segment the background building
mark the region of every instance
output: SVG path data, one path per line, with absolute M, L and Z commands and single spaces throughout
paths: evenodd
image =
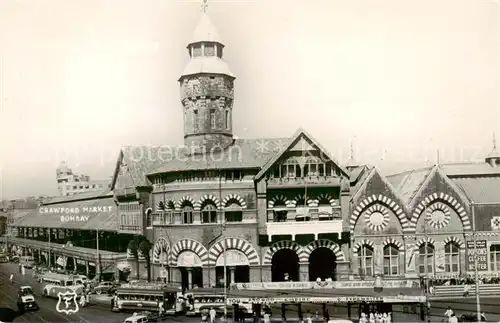
M 102 191 L 102 190 L 110 187 L 110 184 L 108 180 L 91 180 L 89 175 L 77 174 L 73 173 L 72 169 L 68 167 L 66 162 L 62 161 L 56 170 L 56 177 L 58 190 L 61 196 L 67 196 L 81 193 L 90 192 Z

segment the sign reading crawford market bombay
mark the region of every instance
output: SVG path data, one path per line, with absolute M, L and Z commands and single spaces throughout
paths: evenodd
M 362 288 L 373 288 L 375 283 L 374 281 L 334 281 L 328 282 L 323 281 L 319 282 L 267 282 L 245 283 L 237 283 L 232 285 L 234 289 L 243 290 L 265 290 L 269 289 L 272 290 L 283 289 L 287 290 L 302 289 L 339 289 Z M 383 288 L 409 288 L 416 287 L 413 280 L 388 280 L 382 282 Z
M 69 214 L 76 215 L 82 213 L 110 213 L 114 210 L 112 206 L 89 206 L 87 207 L 81 207 L 83 208 L 75 207 L 39 207 L 39 214 Z

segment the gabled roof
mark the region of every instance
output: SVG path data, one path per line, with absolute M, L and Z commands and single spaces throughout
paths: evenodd
M 230 169 L 246 169 L 255 168 L 260 169 L 270 158 L 276 154 L 287 141 L 287 139 L 279 138 L 263 138 L 261 139 L 235 139 L 232 145 L 223 150 L 204 155 L 188 154 L 188 150 L 179 149 L 176 153 L 175 158 L 163 163 L 160 167 L 152 169 L 147 173 L 150 175 L 169 172 L 177 172 L 189 170 Z
M 283 148 L 272 158 L 267 162 L 255 178 L 257 180 L 261 179 L 274 164 L 282 157 L 284 153 L 290 150 L 293 146 L 302 136 L 308 139 L 314 146 L 328 157 L 331 161 L 337 165 L 347 178 L 349 178 L 349 171 L 344 167 L 339 164 L 333 156 L 331 156 L 329 152 L 320 145 L 318 141 L 317 141 L 303 129 L 299 128 L 295 133 L 289 140 L 287 144 L 283 146 Z
M 467 163 L 459 163 L 439 164 L 444 174 L 450 177 L 482 176 L 481 175 L 485 176 L 498 174 L 500 176 L 500 167 L 493 167 L 487 163 Z
M 500 203 L 500 176 L 491 176 L 489 177 L 473 177 L 451 178 L 452 182 L 463 191 L 467 197 L 469 201 L 473 201 L 474 203 L 491 204 L 496 204 Z
M 390 175 L 386 177 L 388 181 L 394 189 L 396 194 L 401 200 L 405 206 L 409 206 L 416 195 L 426 180 L 430 175 L 434 167 L 428 167 L 422 169 L 412 170 L 396 174 Z
M 359 190 L 363 184 L 367 179 L 370 175 L 371 172 L 370 172 L 373 167 L 374 166 L 364 165 L 363 166 L 359 166 L 350 169 L 351 173 L 350 178 L 351 187 L 350 191 L 351 199 L 352 201 L 352 198 Z
M 379 177 L 380 177 L 382 181 L 392 192 L 393 196 L 397 199 L 400 204 L 400 205 L 404 206 L 403 202 L 400 198 L 393 186 L 387 178 L 383 175 L 381 173 L 376 167 L 371 167 L 370 171 L 367 174 L 363 179 L 361 185 L 360 184 L 358 188 L 351 196 L 351 201 L 355 201 L 359 194 L 361 194 L 366 187 L 370 181 L 377 173 Z
M 82 193 L 77 194 L 68 196 L 61 196 L 49 198 L 43 201 L 43 205 L 53 204 L 64 203 L 79 201 L 89 200 L 112 196 L 113 194 L 110 188 L 106 188 L 99 191 L 94 191 Z

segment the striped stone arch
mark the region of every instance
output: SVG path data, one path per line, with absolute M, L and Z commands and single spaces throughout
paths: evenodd
M 289 249 L 295 251 L 299 259 L 299 262 L 306 262 L 309 260 L 305 251 L 301 246 L 296 243 L 292 241 L 281 241 L 275 243 L 269 247 L 264 256 L 263 264 L 266 265 L 271 265 L 273 256 L 276 252 L 282 249 Z
M 126 254 L 127 255 L 127 259 L 133 259 L 134 257 L 134 256 L 132 252 L 132 248 L 131 250 L 130 246 L 133 240 L 130 240 L 128 246 Z M 144 260 L 145 258 L 140 249 L 139 247 L 138 254 L 138 256 L 140 260 Z M 138 245 L 140 246 L 140 244 Z
M 361 201 L 356 207 L 352 213 L 350 217 L 350 227 L 351 233 L 353 233 L 356 223 L 361 213 L 369 206 L 375 203 L 381 203 L 388 207 L 396 215 L 399 220 L 403 230 L 403 232 L 408 232 L 412 230 L 412 229 L 408 220 L 400 205 L 391 199 L 381 194 L 377 195 L 375 194 L 368 197 Z
M 288 205 L 288 201 L 286 197 L 283 195 L 276 195 L 268 201 L 268 208 L 274 208 L 276 202 L 282 202 L 286 205 Z
M 161 258 L 161 254 L 164 253 L 167 255 L 166 261 L 167 259 L 167 264 L 168 264 L 170 259 L 168 259 L 171 253 L 171 249 L 169 244 L 167 240 L 164 238 L 159 238 L 156 242 L 153 248 L 152 255 L 152 262 L 155 264 L 160 264 L 162 259 Z
M 249 262 L 249 265 L 259 265 L 260 261 L 257 252 L 251 243 L 246 240 L 239 238 L 234 237 L 230 237 L 219 241 L 212 246 L 209 251 L 209 265 L 215 266 L 217 261 L 221 255 L 224 251 L 224 240 L 226 244 L 226 250 L 234 249 L 242 252 L 247 258 Z
M 416 230 L 416 226 L 421 214 L 423 213 L 425 208 L 435 201 L 440 201 L 444 202 L 450 206 L 458 215 L 461 219 L 464 231 L 471 231 L 471 222 L 467 213 L 463 206 L 453 197 L 451 195 L 441 192 L 439 193 L 434 193 L 428 196 L 421 201 L 415 209 L 412 216 L 411 221 L 411 225 L 414 230 Z
M 314 241 L 310 243 L 304 248 L 307 259 L 306 261 L 309 261 L 309 259 L 313 251 L 318 248 L 326 248 L 332 250 L 336 257 L 336 261 L 345 261 L 345 256 L 344 254 L 338 245 L 334 242 L 330 240 L 324 239 L 319 239 L 321 240 Z
M 419 248 L 427 242 L 427 243 L 432 245 L 435 249 L 436 245 L 436 244 L 435 240 L 429 237 L 423 237 L 417 241 L 415 245 L 416 245 L 417 249 Z
M 289 201 L 289 205 L 287 205 L 287 207 L 291 207 L 293 208 L 299 206 L 297 207 L 302 207 L 305 205 L 298 205 L 298 201 L 301 200 L 305 200 L 307 205 L 308 201 L 308 196 L 307 196 L 304 194 L 300 194 L 296 196 L 291 200 Z
M 195 203 L 194 199 L 190 196 L 183 196 L 176 202 L 175 206 L 177 210 L 180 210 L 185 202 L 189 202 L 194 208 Z
M 383 242 L 383 247 L 390 246 L 388 245 L 393 245 L 397 248 L 399 253 L 403 253 L 404 254 L 405 252 L 403 244 L 399 241 L 391 237 L 387 237 Z
M 465 243 L 459 238 L 452 236 L 451 237 L 447 237 L 443 242 L 445 246 L 449 243 L 456 243 L 459 247 L 461 249 L 465 249 Z
M 334 207 L 333 206 L 337 205 L 337 201 L 329 194 L 325 193 L 321 193 L 317 198 L 311 199 L 308 200 L 308 205 L 311 207 L 318 207 L 321 200 L 328 200 L 330 205 L 330 206 Z
M 164 204 L 165 210 L 172 209 L 176 209 L 175 202 L 171 200 L 165 200 L 165 202 L 161 201 L 158 201 L 156 204 L 156 210 L 163 210 L 162 204 L 163 206 Z
M 177 266 L 178 256 L 184 251 L 191 251 L 200 257 L 203 266 L 207 266 L 209 261 L 207 260 L 209 259 L 208 255 L 208 251 L 200 242 L 190 239 L 182 239 L 176 243 L 172 250 L 172 258 L 171 260 L 172 266 Z
M 206 202 L 211 201 L 215 204 L 215 206 L 219 209 L 221 208 L 221 204 L 219 199 L 214 195 L 210 194 L 205 194 L 207 195 L 203 195 L 199 201 L 194 204 L 194 209 L 196 210 L 200 210 L 201 208 Z
M 234 200 L 238 202 L 242 209 L 248 208 L 247 207 L 246 201 L 239 195 L 237 194 L 230 194 L 224 198 L 222 202 L 222 207 L 227 207 L 229 202 L 232 200 Z
M 374 244 L 371 240 L 365 239 L 358 241 L 355 245 L 353 249 L 353 254 L 354 256 L 358 256 L 359 251 L 361 248 L 362 247 L 366 245 L 372 248 L 374 248 Z

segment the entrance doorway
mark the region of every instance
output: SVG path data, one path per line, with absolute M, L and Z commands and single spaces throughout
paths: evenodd
M 192 289 L 198 287 L 203 287 L 203 281 L 202 268 L 200 267 L 180 267 L 181 277 L 181 281 L 182 281 L 181 285 L 183 291 Z M 190 283 L 192 284 L 190 287 Z
M 335 281 L 336 279 L 336 257 L 334 253 L 330 248 L 321 247 L 316 249 L 310 254 L 309 261 L 309 281 L 315 281 L 319 278 L 323 280 L 330 278 Z
M 272 275 L 272 282 L 278 282 L 290 280 L 293 281 L 299 281 L 299 259 L 297 253 L 290 249 L 280 249 L 273 255 L 272 262 L 272 269 L 271 267 Z

